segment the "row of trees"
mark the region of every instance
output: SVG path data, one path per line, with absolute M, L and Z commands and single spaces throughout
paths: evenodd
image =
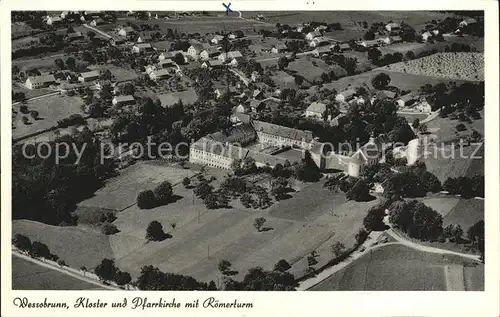
M 17 248 L 22 251 L 27 252 L 31 256 L 37 258 L 43 258 L 54 261 L 59 261 L 59 257 L 56 255 L 51 253 L 47 245 L 38 241 L 31 241 L 28 237 L 21 234 L 16 234 L 12 240 L 12 244 Z M 64 263 L 62 260 L 60 263 Z
M 451 194 L 460 194 L 463 198 L 480 197 L 484 197 L 484 175 L 477 175 L 472 177 L 463 177 L 463 176 L 455 178 L 450 177 L 446 179 L 443 183 L 443 189 Z

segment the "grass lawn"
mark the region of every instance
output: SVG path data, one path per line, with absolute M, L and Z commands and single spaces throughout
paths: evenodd
M 484 175 L 484 145 L 476 152 L 477 145 L 452 150 L 449 146 L 438 148 L 431 147 L 430 150 L 431 154 L 426 157 L 425 162 L 428 171 L 435 175 L 441 182 L 445 181 L 449 176 L 455 178 L 461 176 L 471 177 L 475 175 Z
M 55 69 L 54 61 L 59 58 L 65 61 L 70 55 L 65 54 L 61 53 L 59 54 L 53 54 L 50 56 L 41 57 L 33 58 L 20 59 L 16 59 L 12 61 L 12 66 L 17 65 L 20 70 L 24 72 L 29 69 L 36 68 L 41 72 L 47 72 Z M 81 63 L 83 62 L 77 59 L 77 63 Z
M 36 264 L 20 258 L 16 256 L 12 256 L 12 289 L 15 290 L 103 290 L 105 289 L 96 285 L 88 283 L 65 274 L 59 272 Z
M 33 241 L 38 241 L 46 244 L 52 253 L 57 255 L 69 265 L 74 268 L 85 266 L 90 269 L 94 267 L 98 264 L 105 258 L 114 258 L 108 237 L 99 232 L 82 226 L 74 227 L 65 227 L 53 226 L 28 220 L 14 220 L 12 226 L 12 235 L 19 233 L 28 237 Z
M 422 200 L 423 203 L 427 206 L 433 209 L 439 213 L 443 218 L 456 206 L 460 199 L 459 197 L 450 196 L 448 197 L 427 197 Z
M 156 96 L 161 100 L 162 106 L 168 107 L 172 106 L 181 100 L 184 105 L 190 105 L 197 101 L 198 97 L 194 89 L 189 89 L 185 91 L 182 91 L 174 92 L 160 95 Z
M 480 264 L 464 273 L 463 264 L 471 261 L 455 256 L 421 252 L 401 245 L 387 245 L 374 250 L 363 256 L 311 289 L 318 291 L 404 291 L 433 290 L 437 291 L 465 289 L 471 291 L 484 290 L 484 276 L 481 280 L 480 275 L 484 275 L 484 266 Z M 464 275 L 468 277 L 470 281 L 464 283 Z
M 46 88 L 35 89 L 31 90 L 21 85 L 13 84 L 12 88 L 12 92 L 15 93 L 21 92 L 25 94 L 25 96 L 27 99 L 55 92 L 53 90 Z
M 14 139 L 51 128 L 57 126 L 57 121 L 68 117 L 73 114 L 83 114 L 81 107 L 83 104 L 83 100 L 78 97 L 74 97 L 55 95 L 36 100 L 27 104 L 29 110 L 35 110 L 39 112 L 39 119 L 36 120 L 32 119 L 30 115 L 25 115 L 20 112 L 20 104 L 14 106 L 14 108 L 17 113 L 13 120 L 14 128 L 12 132 L 12 135 Z M 24 116 L 28 117 L 30 123 L 26 126 L 22 121 L 22 117 Z
M 134 204 L 135 204 L 138 192 L 148 189 L 152 189 L 161 182 L 167 180 L 174 184 L 181 182 L 184 177 L 194 175 L 193 171 L 172 166 L 156 164 L 149 162 L 140 162 L 122 170 L 120 175 L 107 181 L 106 185 L 97 191 L 94 196 L 80 203 L 79 206 L 88 207 L 95 207 L 120 211 Z
M 463 199 L 462 197 L 454 207 L 443 219 L 443 226 L 447 226 L 449 224 L 459 224 L 466 233 L 468 228 L 477 222 L 484 219 L 484 212 L 485 204 L 484 200 L 470 199 Z
M 444 78 L 431 77 L 401 73 L 387 71 L 378 69 L 353 76 L 345 77 L 333 82 L 323 85 L 323 87 L 330 89 L 335 88 L 338 92 L 347 89 L 349 85 L 356 87 L 366 84 L 370 89 L 374 89 L 371 83 L 372 78 L 382 72 L 383 72 L 389 75 L 391 79 L 390 86 L 394 86 L 402 90 L 410 90 L 415 91 L 425 84 L 430 84 L 434 85 L 442 82 L 447 83 L 451 81 Z

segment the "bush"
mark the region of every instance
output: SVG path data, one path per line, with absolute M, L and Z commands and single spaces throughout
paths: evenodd
M 165 181 L 161 183 L 154 189 L 154 193 L 156 200 L 157 203 L 167 203 L 171 201 L 173 194 L 173 189 L 172 185 L 169 181 Z
M 166 235 L 161 224 L 157 221 L 151 221 L 146 230 L 146 239 L 150 241 L 161 241 L 165 239 Z
M 17 248 L 23 251 L 31 252 L 32 244 L 30 239 L 26 236 L 20 234 L 16 234 L 12 240 L 12 244 Z
M 372 86 L 376 89 L 381 90 L 386 88 L 391 81 L 391 80 L 390 76 L 384 73 L 381 73 L 372 78 Z
M 51 259 L 51 254 L 49 249 L 48 246 L 43 243 L 36 241 L 32 242 L 31 255 L 35 257 L 39 257 L 49 259 Z
M 383 221 L 383 220 L 385 216 L 385 209 L 378 206 L 374 206 L 368 210 L 368 212 L 363 221 L 363 224 L 365 228 L 369 231 L 374 230 L 383 230 L 385 229 L 385 225 Z
M 371 199 L 371 197 L 369 193 L 370 186 L 364 180 L 360 179 L 355 184 L 346 194 L 346 198 L 350 200 L 353 200 L 358 202 L 363 201 L 367 201 Z
M 153 191 L 151 190 L 146 190 L 141 192 L 140 192 L 137 197 L 137 204 L 140 209 L 150 209 L 155 207 L 156 205 L 156 197 Z
M 458 132 L 459 130 L 459 132 L 467 130 L 466 126 L 464 124 L 460 123 L 461 124 L 456 125 L 456 127 L 455 127 Z
M 103 225 L 101 229 L 101 232 L 106 235 L 112 235 L 118 233 L 119 231 L 116 226 L 112 224 L 107 223 Z

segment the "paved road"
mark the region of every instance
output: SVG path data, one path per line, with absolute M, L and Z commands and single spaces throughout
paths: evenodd
M 98 29 L 88 25 L 89 24 L 83 24 L 83 26 L 109 39 L 113 37 L 108 34 Z

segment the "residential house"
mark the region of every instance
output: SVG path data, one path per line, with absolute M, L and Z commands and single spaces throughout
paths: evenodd
M 464 20 L 459 23 L 459 27 L 465 27 L 470 25 L 478 23 L 477 22 L 477 20 L 473 18 L 468 18 Z
M 257 100 L 251 100 L 250 103 L 250 108 L 252 112 L 257 113 L 263 110 L 265 106 L 261 101 Z
M 422 40 L 425 41 L 427 41 L 433 37 L 432 33 L 428 31 L 424 32 L 421 36 L 422 36 Z
M 264 97 L 264 93 L 260 90 L 259 89 L 255 89 L 252 94 L 252 98 L 258 100 L 262 99 Z
M 273 45 L 272 49 L 271 47 L 271 52 L 276 54 L 281 53 L 285 53 L 287 50 L 287 46 L 283 43 L 278 43 L 280 44 Z
M 205 48 L 202 44 L 198 43 L 194 43 L 188 48 L 187 53 L 190 56 L 195 60 L 197 60 L 201 52 L 205 50 Z
M 242 124 L 249 123 L 250 121 L 250 115 L 248 114 L 237 112 L 235 111 L 230 117 L 230 121 L 235 124 Z
M 332 53 L 332 51 L 330 47 L 326 46 L 322 46 L 314 49 L 312 53 L 313 53 L 314 56 L 317 57 L 328 55 Z
M 392 45 L 393 44 L 399 43 L 403 42 L 403 40 L 401 36 L 397 35 L 398 36 L 394 36 L 390 37 Z
M 165 79 L 171 76 L 168 70 L 169 69 L 158 69 L 160 70 L 155 70 L 149 73 L 149 77 L 150 79 L 155 81 Z
M 89 22 L 90 26 L 95 27 L 103 24 L 106 22 L 103 19 L 99 18 L 95 19 L 93 19 L 90 23 Z
M 110 44 L 113 45 L 117 45 L 124 44 L 126 41 L 127 40 L 126 37 L 113 35 L 109 40 Z
M 321 37 L 319 37 L 314 38 L 311 42 L 310 40 L 309 46 L 312 47 L 316 47 L 325 46 L 329 45 L 330 41 L 327 38 L 319 36 Z
M 169 59 L 173 59 L 178 55 L 176 54 L 180 54 L 182 55 L 184 59 L 184 63 L 188 63 L 188 59 L 185 53 L 186 52 L 180 51 L 182 50 L 178 50 L 176 51 L 169 51 L 161 53 L 158 58 L 160 61 L 169 58 Z
M 398 23 L 388 23 L 385 27 L 388 32 L 392 34 L 400 31 L 401 29 L 401 25 Z
M 368 48 L 375 47 L 379 45 L 379 41 L 375 40 L 363 40 L 365 41 L 358 42 L 358 46 L 359 45 L 363 47 Z
M 205 68 L 209 67 L 210 68 L 220 68 L 224 66 L 224 65 L 220 60 L 216 59 L 214 60 L 210 60 L 206 61 L 201 64 L 201 67 Z
M 52 75 L 42 75 L 40 76 L 31 76 L 26 80 L 25 85 L 28 89 L 35 89 L 48 87 L 51 85 L 56 83 L 56 78 Z
M 200 54 L 200 59 L 204 61 L 206 61 L 210 59 L 216 58 L 220 55 L 220 51 L 215 48 L 211 48 L 213 47 L 203 50 Z
M 326 112 L 326 106 L 324 103 L 314 102 L 313 101 L 308 107 L 305 112 L 305 117 L 312 117 L 314 118 L 323 119 L 324 115 Z
M 399 108 L 403 108 L 411 106 L 417 99 L 417 95 L 413 93 L 409 93 L 405 95 L 398 98 L 396 102 Z
M 47 16 L 45 23 L 48 25 L 58 25 L 62 23 L 63 21 L 60 16 L 56 16 L 50 17 L 52 16 Z
M 127 95 L 125 96 L 115 96 L 112 101 L 112 104 L 116 106 L 120 106 L 133 105 L 135 104 L 135 100 L 133 96 L 131 95 Z
M 351 87 L 347 89 L 338 93 L 335 97 L 335 100 L 339 102 L 347 102 L 355 97 L 356 93 L 356 90 L 353 88 Z
M 80 32 L 72 32 L 74 33 L 69 33 L 63 38 L 67 41 L 72 41 L 84 39 L 84 35 Z
M 332 49 L 337 52 L 343 52 L 351 50 L 351 48 L 349 44 L 347 43 L 338 43 L 334 45 L 329 46 L 331 47 L 329 48 Z
M 312 31 L 314 32 L 310 32 L 306 34 L 305 39 L 308 41 L 312 41 L 313 39 L 322 35 L 320 32 Z
M 260 79 L 260 75 L 257 71 L 253 71 L 251 74 L 251 80 L 254 82 L 258 81 L 259 77 Z
M 133 53 L 137 54 L 141 53 L 150 52 L 154 51 L 154 50 L 153 46 L 149 43 L 138 43 L 133 46 L 132 51 Z
M 126 37 L 133 35 L 137 33 L 132 27 L 128 26 L 127 26 L 119 29 L 117 33 L 121 36 Z
M 317 27 L 313 30 L 316 32 L 323 32 L 327 30 L 327 26 L 323 25 L 321 25 Z
M 211 44 L 216 45 L 220 44 L 221 42 L 224 38 L 222 35 L 214 35 L 214 36 L 210 41 Z
M 175 63 L 170 59 L 164 59 L 162 60 L 158 63 L 158 66 L 161 68 L 165 68 L 174 67 L 175 65 Z
M 234 67 L 238 67 L 238 65 L 242 63 L 245 60 L 244 57 L 235 57 L 237 58 L 233 58 L 229 63 L 230 66 Z
M 236 106 L 234 111 L 238 113 L 244 113 L 244 114 L 248 113 L 252 110 L 250 106 L 246 104 L 238 104 L 240 105 Z
M 83 82 L 89 82 L 97 79 L 100 77 L 100 73 L 99 70 L 96 70 L 88 72 L 80 73 L 78 77 L 78 81 Z

